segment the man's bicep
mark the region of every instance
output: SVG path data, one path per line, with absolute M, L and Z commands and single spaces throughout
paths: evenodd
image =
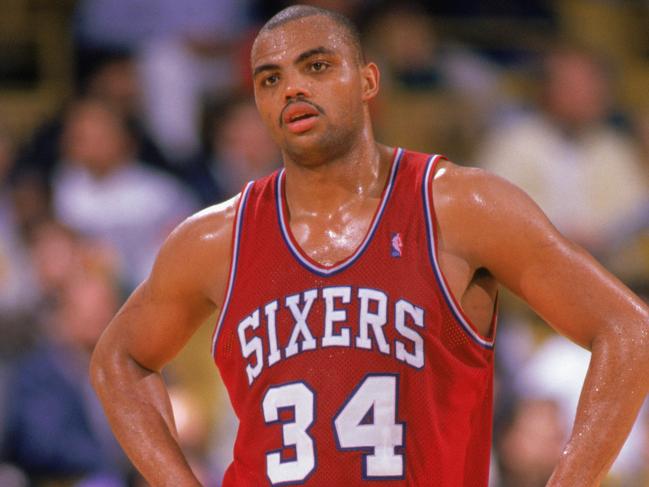
M 159 370 L 176 355 L 196 330 L 217 308 L 226 283 L 230 256 L 232 205 L 226 205 L 211 211 L 207 210 L 188 220 L 172 233 L 160 250 L 150 276 L 133 293 L 112 321 L 100 343 L 104 348 L 112 347 L 125 354 L 147 369 Z
M 520 190 L 504 184 L 501 194 L 493 194 L 491 211 L 484 213 L 489 229 L 485 244 L 480 251 L 485 265 L 498 281 L 523 298 L 533 309 L 559 332 L 588 349 L 597 335 L 635 317 L 640 300 L 584 250 L 561 235 L 532 200 Z
M 167 363 L 173 359 L 195 331 L 209 316 L 215 309 L 214 305 L 202 295 L 190 296 L 176 293 L 162 294 L 158 290 L 152 289 L 155 285 L 148 279 L 133 293 L 113 320 L 106 331 L 115 345 L 141 366 L 151 370 L 159 370 Z
M 534 249 L 504 248 L 511 255 L 519 254 L 507 263 L 504 271 L 499 269 L 495 271 L 497 278 L 501 275 L 503 284 L 510 288 L 529 304 L 539 315 L 560 333 L 586 348 L 590 349 L 593 340 L 604 327 L 625 314 L 625 303 L 632 299 L 630 292 L 614 277 L 610 274 L 585 251 L 570 242 L 557 238 L 546 247 Z

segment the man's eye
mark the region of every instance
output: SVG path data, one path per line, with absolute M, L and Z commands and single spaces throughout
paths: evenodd
M 271 75 L 263 79 L 262 84 L 265 86 L 271 86 L 277 83 L 279 79 L 278 75 Z
M 315 72 L 321 72 L 327 69 L 328 65 L 328 64 L 324 62 L 316 61 L 311 64 L 311 70 Z

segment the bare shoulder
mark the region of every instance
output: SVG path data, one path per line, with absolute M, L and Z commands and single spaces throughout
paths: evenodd
M 168 237 L 162 247 L 156 260 L 149 282 L 153 287 L 157 284 L 165 285 L 173 281 L 178 290 L 193 288 L 200 288 L 217 306 L 225 284 L 230 264 L 230 256 L 233 227 L 240 194 L 228 200 L 206 208 L 189 217 L 175 228 Z
M 460 166 L 444 160 L 437 169 L 433 182 L 434 206 L 440 231 L 441 243 L 445 249 L 464 256 L 478 267 L 485 266 L 484 258 L 489 251 L 500 252 L 522 239 L 526 239 L 525 246 L 547 245 L 561 237 L 535 202 L 522 190 L 506 180 L 483 169 Z
M 233 224 L 240 195 L 234 197 L 221 203 L 206 208 L 194 214 L 189 217 L 176 227 L 167 240 L 166 244 L 183 247 L 186 246 L 193 248 L 190 250 L 199 250 L 204 247 L 207 248 L 220 245 L 231 236 Z
M 434 176 L 434 182 L 435 206 L 445 210 L 458 211 L 487 211 L 495 207 L 501 210 L 506 210 L 510 205 L 512 210 L 531 208 L 520 208 L 520 203 L 525 207 L 531 205 L 537 208 L 535 204 L 524 191 L 505 179 L 480 168 L 460 166 L 445 160 L 440 163 Z

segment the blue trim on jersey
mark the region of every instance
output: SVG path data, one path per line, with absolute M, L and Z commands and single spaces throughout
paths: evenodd
M 438 259 L 437 254 L 436 242 L 433 225 L 434 221 L 432 214 L 432 209 L 431 192 L 428 186 L 432 184 L 432 174 L 437 162 L 443 156 L 437 155 L 429 157 L 424 177 L 422 188 L 425 217 L 428 240 L 428 252 L 431 263 L 436 279 L 448 306 L 455 318 L 471 339 L 479 345 L 487 349 L 493 349 L 495 341 L 486 339 L 479 335 L 471 324 L 463 315 L 444 279 Z
M 234 232 L 234 240 L 232 254 L 232 259 L 228 283 L 228 287 L 220 315 L 217 323 L 212 344 L 212 356 L 215 357 L 216 347 L 222 324 L 227 313 L 236 275 L 238 261 L 240 238 L 241 229 L 244 212 L 250 191 L 254 183 L 252 181 L 247 183 L 242 193 L 241 199 L 237 211 Z
M 375 233 L 393 189 L 398 168 L 404 151 L 400 148 L 398 148 L 394 158 L 384 195 L 374 218 L 372 225 L 363 241 L 353 254 L 337 265 L 330 267 L 321 266 L 311 262 L 302 255 L 302 251 L 292 242 L 289 229 L 284 218 L 283 203 L 283 181 L 285 173 L 283 168 L 276 177 L 275 185 L 276 201 L 276 206 L 280 228 L 280 232 L 289 250 L 301 265 L 310 271 L 322 277 L 326 277 L 334 275 L 348 268 L 362 255 L 372 239 Z

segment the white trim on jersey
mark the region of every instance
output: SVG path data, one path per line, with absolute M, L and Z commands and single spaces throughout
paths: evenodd
M 423 189 L 427 232 L 428 236 L 428 240 L 429 254 L 434 273 L 444 296 L 446 302 L 455 318 L 464 330 L 475 342 L 484 347 L 490 349 L 494 348 L 494 340 L 484 338 L 476 331 L 475 327 L 463 313 L 459 304 L 453 295 L 443 274 L 439 263 L 435 224 L 433 216 L 433 206 L 431 198 L 432 194 L 432 179 L 437 162 L 444 156 L 438 155 L 433 155 L 428 161 L 423 183 Z
M 333 266 L 326 266 L 320 265 L 305 257 L 302 250 L 294 242 L 293 237 L 285 219 L 283 198 L 285 173 L 283 168 L 277 177 L 276 192 L 276 204 L 281 234 L 289 249 L 293 256 L 307 269 L 321 276 L 330 276 L 345 269 L 354 263 L 362 254 L 368 246 L 377 228 L 393 188 L 399 163 L 404 151 L 399 147 L 395 153 L 386 187 L 383 193 L 382 199 L 364 239 L 353 254 Z
M 249 194 L 254 182 L 249 181 L 242 192 L 236 214 L 230 269 L 226 294 L 212 340 L 212 357 L 215 357 L 217 343 L 221 327 L 227 313 L 236 275 L 238 261 L 240 237 L 243 216 Z

